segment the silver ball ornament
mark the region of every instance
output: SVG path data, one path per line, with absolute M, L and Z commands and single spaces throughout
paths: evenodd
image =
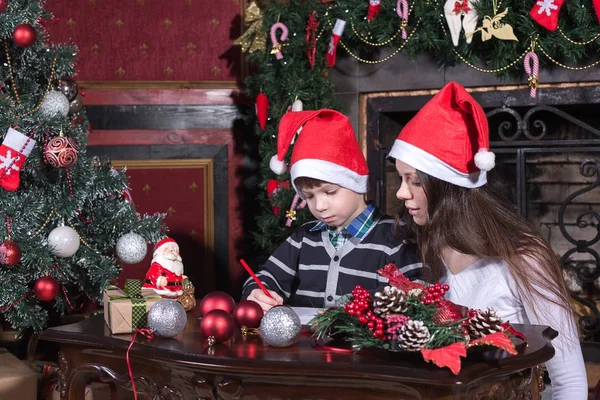
M 62 258 L 67 258 L 73 256 L 79 248 L 80 244 L 79 236 L 75 230 L 68 226 L 59 226 L 51 231 L 47 240 L 53 254 Z
M 69 100 L 64 94 L 59 91 L 51 90 L 46 96 L 40 108 L 42 112 L 46 115 L 50 117 L 61 116 L 67 116 L 69 112 L 70 106 Z
M 141 262 L 145 257 L 147 253 L 147 244 L 143 237 L 136 233 L 130 232 L 119 238 L 116 245 L 116 254 L 123 263 L 128 264 L 135 264 Z
M 187 321 L 187 315 L 185 310 L 182 305 L 178 301 L 170 299 L 165 299 L 157 302 L 151 307 L 148 313 L 147 320 L 148 328 L 152 330 L 156 336 L 169 338 L 176 336 L 185 328 Z
M 260 324 L 260 334 L 265 344 L 275 347 L 287 347 L 292 345 L 296 342 L 301 330 L 301 324 L 299 316 L 290 307 L 284 306 L 277 306 L 272 308 L 264 314 Z

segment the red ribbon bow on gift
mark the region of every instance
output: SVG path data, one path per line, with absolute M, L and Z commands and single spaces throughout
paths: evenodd
M 459 14 L 464 11 L 464 13 L 468 13 L 471 10 L 468 4 L 468 0 L 462 0 L 462 2 L 458 1 L 455 2 L 455 5 L 453 11 L 455 14 Z

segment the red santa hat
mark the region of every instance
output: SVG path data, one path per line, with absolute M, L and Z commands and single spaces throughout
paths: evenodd
M 174 239 L 170 238 L 165 238 L 158 242 L 155 247 L 153 255 L 154 254 L 155 256 L 157 252 L 160 248 L 169 243 L 176 243 L 176 241 Z
M 473 188 L 483 186 L 487 181 L 486 171 L 491 170 L 495 164 L 495 154 L 489 151 L 489 129 L 487 119 L 483 109 L 461 84 L 450 82 L 439 91 L 406 125 L 401 131 L 390 152 L 389 156 L 406 163 L 414 168 L 439 179 L 462 187 Z
M 290 163 L 290 172 L 292 184 L 298 193 L 293 181 L 299 177 L 309 177 L 336 184 L 358 193 L 366 193 L 368 185 L 368 166 L 356 139 L 355 134 L 348 118 L 335 110 L 322 109 L 320 110 L 288 112 L 281 118 L 277 141 L 277 154 L 270 159 L 270 168 L 277 174 L 283 174 L 286 170 L 285 157 L 296 134 L 298 133 L 292 152 Z

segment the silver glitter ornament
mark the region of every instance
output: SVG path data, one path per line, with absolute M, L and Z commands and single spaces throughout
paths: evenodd
M 300 333 L 301 327 L 300 317 L 290 307 L 284 306 L 277 306 L 272 308 L 264 314 L 260 324 L 260 334 L 264 342 L 269 345 L 275 347 L 287 347 L 293 345 L 296 341 Z
M 126 264 L 135 264 L 142 261 L 145 257 L 147 253 L 147 244 L 143 237 L 136 233 L 130 232 L 118 239 L 116 246 L 116 251 L 117 255 L 122 262 Z
M 67 116 L 69 112 L 70 106 L 69 100 L 64 94 L 59 91 L 51 90 L 46 96 L 40 108 L 43 113 L 47 116 L 51 117 L 60 116 Z
M 165 337 L 169 338 L 177 335 L 185 328 L 187 321 L 187 315 L 185 310 L 181 304 L 175 300 L 169 299 L 165 299 L 157 302 L 153 305 L 148 313 L 147 320 L 148 328 L 155 332 L 153 333 L 160 337 Z

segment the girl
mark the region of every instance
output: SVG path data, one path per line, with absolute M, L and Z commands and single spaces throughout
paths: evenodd
M 486 172 L 494 167 L 494 154 L 488 151 L 489 139 L 487 119 L 481 106 L 457 83 L 451 82 L 432 98 L 403 129 L 388 155 L 396 160 L 396 170 L 403 181 L 396 195 L 405 204 L 397 219 L 398 229 L 409 223 L 417 231 L 422 259 L 425 265 L 431 267 L 435 279 L 450 286 L 446 299 L 473 309 L 494 308 L 503 320 L 515 323 L 548 325 L 560 333 L 554 341 L 555 356 L 546 363 L 552 383 L 553 400 L 572 400 L 587 399 L 587 379 L 576 327 L 558 259 L 549 246 L 529 224 L 515 213 L 512 205 L 492 191 L 486 184 Z

